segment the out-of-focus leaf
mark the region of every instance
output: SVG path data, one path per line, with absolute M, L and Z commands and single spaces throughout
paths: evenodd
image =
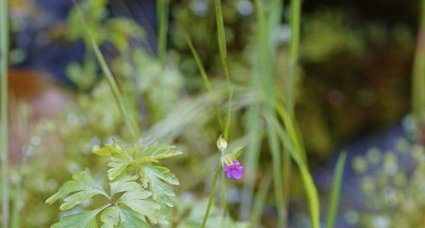
M 150 157 L 153 160 L 159 160 L 174 157 L 182 154 L 182 152 L 177 150 L 178 149 L 174 146 L 164 145 L 154 145 L 156 144 L 152 145 L 145 146 L 141 153 L 144 156 Z
M 151 192 L 143 190 L 136 190 L 132 191 L 129 191 L 123 194 L 118 201 L 118 205 L 124 205 L 128 207 L 135 212 L 134 213 L 137 217 L 144 216 L 154 223 L 166 224 L 168 222 L 165 220 L 163 220 L 160 211 L 161 205 L 155 202 L 148 198 L 152 196 Z
M 147 174 L 153 175 L 166 182 L 173 185 L 179 185 L 179 181 L 176 176 L 172 173 L 171 172 L 168 168 L 160 166 L 148 166 L 145 168 L 145 172 L 147 172 Z
M 117 143 L 113 143 L 111 144 L 107 144 L 101 147 L 97 146 L 97 145 L 93 147 L 92 152 L 97 155 L 102 156 L 120 155 L 124 155 L 123 150 L 123 146 L 122 146 Z
M 110 228 L 119 227 L 119 226 L 121 222 L 120 209 L 116 206 L 112 206 L 103 211 L 100 217 L 101 222 L 103 223 L 102 228 Z
M 149 187 L 153 194 L 153 199 L 157 201 L 161 204 L 165 204 L 170 207 L 173 207 L 174 205 L 172 198 L 175 196 L 174 190 L 172 188 L 169 184 L 178 185 L 179 183 L 178 179 L 167 168 L 158 166 L 147 166 L 141 168 L 140 173 L 141 178 L 144 185 Z
M 119 178 L 111 183 L 110 186 L 111 190 L 111 194 L 112 196 L 116 194 L 121 192 L 125 192 L 140 189 L 142 189 L 142 185 L 134 181 L 137 180 L 137 176 L 124 176 L 126 177 Z
M 125 207 L 122 207 L 114 206 L 107 209 L 102 213 L 101 218 L 102 224 L 103 222 L 102 228 L 139 228 L 150 227 L 146 222 L 144 218 L 131 210 Z
M 60 210 L 66 210 L 70 209 L 83 202 L 91 198 L 96 195 L 103 195 L 108 198 L 109 198 L 108 194 L 104 190 L 100 184 L 95 181 L 88 169 L 77 173 L 73 175 L 72 180 L 67 182 L 60 188 L 58 192 L 53 195 L 46 200 L 46 203 L 51 204 L 60 199 L 64 198 L 64 203 L 60 206 Z
M 121 224 L 123 228 L 138 228 L 151 227 L 145 221 L 143 217 L 139 214 L 135 212 L 128 208 L 123 207 L 119 209 L 121 210 L 121 216 L 122 222 Z
M 108 172 L 108 177 L 110 180 L 114 180 L 115 179 L 122 174 L 131 163 L 133 160 L 133 158 L 127 154 L 123 154 L 119 156 L 114 156 L 110 158 L 110 162 L 108 164 L 109 168 L 110 167 L 107 172 Z
M 96 216 L 100 211 L 104 209 L 104 207 L 102 207 L 95 210 L 89 211 L 83 211 L 79 213 L 67 216 L 61 218 L 59 222 L 52 225 L 52 228 L 97 228 Z

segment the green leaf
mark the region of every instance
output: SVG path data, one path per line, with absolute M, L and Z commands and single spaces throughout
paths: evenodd
M 100 147 L 97 145 L 94 146 L 92 150 L 92 152 L 100 156 L 106 156 L 117 155 L 121 155 L 125 154 L 123 152 L 124 149 L 123 146 L 119 145 L 120 144 L 114 142 L 115 143 L 110 144 L 107 144 L 101 147 Z
M 101 215 L 100 219 L 103 224 L 102 223 L 102 228 L 110 228 L 119 227 L 121 220 L 120 209 L 116 206 L 112 206 L 103 211 Z
M 145 156 L 150 157 L 151 160 L 159 160 L 174 157 L 182 154 L 182 152 L 177 150 L 178 149 L 174 146 L 164 145 L 159 145 L 154 144 L 150 145 L 143 145 L 144 147 L 141 153 L 141 155 Z
M 160 211 L 161 206 L 157 203 L 148 198 L 152 196 L 151 192 L 144 190 L 135 190 L 133 191 L 129 191 L 123 194 L 118 201 L 118 204 L 121 205 L 122 204 L 128 207 L 140 216 L 144 216 L 154 223 L 158 223 L 165 224 L 168 222 L 162 218 Z
M 124 154 L 117 155 L 110 158 L 110 162 L 108 164 L 109 168 L 110 167 L 107 172 L 108 172 L 108 177 L 110 180 L 114 180 L 115 179 L 122 174 L 123 174 L 126 169 L 131 163 L 133 161 L 132 157 L 127 154 L 122 153 Z
M 72 180 L 67 182 L 60 188 L 58 192 L 53 195 L 46 200 L 46 203 L 51 204 L 60 199 L 64 198 L 64 203 L 60 206 L 60 210 L 66 210 L 70 209 L 83 202 L 91 198 L 96 195 L 103 195 L 108 198 L 109 198 L 108 194 L 104 190 L 100 184 L 95 181 L 88 169 L 77 173 L 73 175 Z
M 153 175 L 166 182 L 173 185 L 178 185 L 180 184 L 178 179 L 177 178 L 168 168 L 160 166 L 146 166 L 144 171 L 151 175 Z
M 131 210 L 125 207 L 122 207 L 114 206 L 107 209 L 102 213 L 101 218 L 102 224 L 103 222 L 102 228 L 116 228 L 114 227 L 123 228 L 139 228 L 150 227 L 145 221 L 144 217 L 139 215 Z
M 121 207 L 122 225 L 125 228 L 135 228 L 152 227 L 147 224 L 142 216 L 127 208 L 123 207 L 122 209 Z
M 122 145 L 116 142 L 113 142 L 115 143 L 105 145 L 101 147 L 97 146 L 93 147 L 93 148 L 92 152 L 100 156 L 111 156 L 108 165 L 110 167 L 107 172 L 108 172 L 108 176 L 109 180 L 114 180 L 121 175 L 134 160 L 132 156 L 131 156 L 129 152 L 132 148 L 131 146 L 128 150 L 128 148 L 126 148 Z
M 140 173 L 142 183 L 146 186 L 147 185 L 153 194 L 153 199 L 157 201 L 161 204 L 165 204 L 169 207 L 173 207 L 174 205 L 172 198 L 175 196 L 175 192 L 167 183 L 175 185 L 179 184 L 178 180 L 175 175 L 170 172 L 170 170 L 164 167 L 156 166 L 146 166 L 141 168 Z
M 110 186 L 111 190 L 111 194 L 112 196 L 118 193 L 123 192 L 131 191 L 141 189 L 143 188 L 143 186 L 135 181 L 139 177 L 135 176 L 125 176 L 121 178 L 120 178 L 115 181 L 111 182 Z
M 51 227 L 54 228 L 71 228 L 69 227 L 76 228 L 97 228 L 96 215 L 105 208 L 103 207 L 90 211 L 84 211 L 71 215 L 62 217 L 59 222 L 52 225 Z

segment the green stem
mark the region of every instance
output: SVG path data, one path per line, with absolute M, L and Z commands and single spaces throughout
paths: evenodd
M 263 207 L 267 197 L 267 194 L 269 190 L 272 178 L 271 177 L 269 169 L 268 171 L 267 169 L 266 173 L 262 179 L 259 186 L 259 190 L 255 196 L 255 200 L 253 204 L 253 207 L 251 219 L 251 227 L 262 227 L 259 225 Z
M 421 0 L 421 17 L 417 40 L 417 44 L 415 56 L 414 60 L 412 86 L 412 111 L 415 118 L 420 128 L 425 126 L 425 0 Z M 419 133 L 423 134 L 422 132 Z M 418 136 L 422 137 L 421 135 Z
M 135 120 L 130 113 L 128 107 L 129 107 L 127 102 L 122 95 L 117 83 L 110 70 L 93 36 L 85 23 L 84 18 L 80 9 L 76 3 L 77 11 L 80 21 L 85 33 L 86 37 L 85 37 L 93 51 L 95 55 L 107 82 L 111 90 L 123 118 L 133 137 L 134 141 L 138 141 L 137 140 L 140 134 L 140 130 L 137 125 Z
M 287 95 L 288 101 L 287 103 L 288 109 L 292 114 L 293 110 L 293 102 L 294 104 L 293 97 L 294 83 L 296 75 L 296 71 L 298 63 L 298 54 L 300 34 L 300 27 L 301 5 L 301 0 L 291 0 L 290 11 L 291 12 L 290 19 L 291 35 L 289 51 L 289 77 L 287 87 L 288 94 Z
M 225 173 L 223 172 L 221 172 L 221 197 L 222 215 L 222 226 L 224 226 L 224 222 L 226 217 L 227 207 L 227 191 L 226 180 Z
M 213 177 L 212 184 L 208 201 L 208 203 L 202 222 L 202 228 L 205 228 L 209 215 L 214 199 L 214 197 L 218 175 L 221 169 L 221 165 L 220 163 L 217 167 Z
M 9 179 L 9 167 L 8 144 L 8 71 L 8 51 L 9 47 L 8 32 L 8 5 L 7 0 L 0 0 L 0 69 L 1 96 L 0 127 L 0 149 L 1 153 L 2 175 L 2 207 L 3 223 L 3 227 L 9 227 Z
M 197 52 L 193 45 L 193 44 L 190 38 L 187 33 L 185 33 L 185 37 L 188 44 L 194 57 L 195 61 L 203 79 L 206 90 L 207 88 L 208 93 L 213 94 L 210 81 L 209 82 L 209 78 L 201 61 Z M 221 131 L 223 131 L 224 127 L 223 126 L 223 121 L 220 114 L 218 104 L 215 103 L 215 109 L 214 107 L 215 112 L 219 125 Z
M 290 155 L 287 149 L 284 151 L 283 158 L 283 176 L 284 196 L 284 206 L 285 213 L 284 217 L 287 218 L 287 212 L 289 201 L 289 197 L 290 181 L 292 165 Z
M 165 62 L 166 51 L 167 45 L 167 37 L 168 23 L 169 5 L 169 1 L 167 0 L 157 0 L 157 5 L 158 25 L 158 51 L 161 62 L 163 65 Z
M 219 48 L 220 56 L 222 63 L 227 84 L 229 97 L 228 102 L 228 111 L 225 125 L 223 134 L 225 139 L 229 141 L 229 130 L 231 122 L 231 109 L 233 92 L 233 88 L 231 82 L 228 64 L 227 63 L 227 50 L 225 32 L 223 16 L 222 9 L 221 0 L 215 0 L 216 19 L 217 35 L 217 39 Z
M 285 108 L 284 106 L 279 103 L 276 103 L 276 109 L 288 132 L 289 136 L 286 135 L 284 131 L 279 124 L 276 124 L 278 134 L 280 135 L 281 141 L 285 143 L 288 151 L 296 163 L 300 172 L 306 193 L 309 203 L 310 216 L 313 228 L 320 228 L 320 204 L 317 189 L 315 185 L 312 177 L 308 169 L 307 162 L 305 158 L 305 152 L 304 148 L 300 142 L 301 142 L 299 134 L 296 128 L 296 122 L 289 112 Z
M 273 172 L 275 197 L 276 201 L 276 205 L 278 210 L 278 227 L 285 227 L 286 221 L 284 204 L 285 206 L 284 197 L 284 192 L 282 187 L 282 183 L 283 177 L 282 179 L 281 157 L 278 138 L 276 132 L 272 123 L 268 122 L 268 127 L 267 125 L 268 133 L 268 138 L 271 151 Z
M 233 91 L 233 87 L 229 87 L 228 108 L 227 106 L 227 116 L 224 131 L 224 138 L 227 140 L 229 140 L 229 133 L 231 124 L 232 110 L 232 105 Z
M 336 167 L 334 172 L 333 187 L 331 195 L 331 197 L 328 210 L 327 223 L 327 228 L 333 228 L 334 226 L 337 213 L 341 189 L 342 184 L 343 174 L 346 158 L 346 153 L 344 152 L 339 156 Z
M 216 20 L 217 32 L 217 36 L 220 55 L 223 66 L 226 79 L 230 86 L 230 78 L 229 71 L 227 63 L 227 51 L 225 33 L 223 18 L 221 0 L 215 0 Z

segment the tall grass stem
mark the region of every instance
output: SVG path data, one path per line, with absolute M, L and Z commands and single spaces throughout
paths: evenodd
M 206 226 L 209 215 L 214 199 L 215 192 L 218 176 L 219 173 L 221 169 L 221 164 L 218 164 L 218 165 L 213 176 L 212 183 L 210 190 L 210 192 L 207 207 L 203 218 L 201 227 L 204 228 Z
M 0 143 L 2 174 L 2 222 L 3 227 L 9 227 L 9 217 L 10 213 L 9 202 L 10 202 L 9 195 L 9 172 L 8 139 L 8 60 L 9 44 L 8 7 L 8 0 L 0 0 L 0 74 L 1 92 L 1 96 L 0 103 L 1 101 L 0 122 Z
M 346 154 L 344 151 L 338 158 L 338 159 L 334 173 L 333 185 L 328 211 L 326 228 L 333 228 L 334 226 L 336 217 L 338 210 L 339 201 L 341 190 L 343 175 L 345 164 L 346 158 Z
M 295 80 L 298 62 L 298 54 L 300 34 L 300 28 L 301 6 L 301 0 L 291 0 L 290 9 L 290 24 L 291 34 L 289 50 L 289 64 L 288 68 L 289 70 L 287 88 L 287 107 L 292 114 L 294 106 L 294 100 L 293 98 L 294 94 Z
M 160 60 L 162 64 L 165 64 L 166 53 L 167 43 L 168 20 L 169 10 L 169 0 L 157 0 L 158 31 L 158 47 L 157 47 Z
M 261 217 L 263 210 L 264 205 L 266 200 L 268 191 L 269 191 L 272 179 L 271 175 L 269 170 L 267 170 L 260 183 L 258 192 L 256 194 L 255 199 L 253 205 L 252 213 L 250 223 L 251 227 L 259 227 Z
M 417 42 L 416 51 L 414 59 L 412 81 L 412 111 L 417 123 L 421 127 L 425 127 L 425 0 L 421 0 L 421 16 L 419 29 L 417 37 Z M 420 134 L 424 134 L 424 132 L 420 132 Z M 423 137 L 423 135 L 419 135 L 419 137 Z
M 135 120 L 131 114 L 128 108 L 128 103 L 122 95 L 117 83 L 108 66 L 105 59 L 102 54 L 91 32 L 86 24 L 82 13 L 80 9 L 76 3 L 75 6 L 82 26 L 85 33 L 85 37 L 89 44 L 89 45 L 94 53 L 103 73 L 115 99 L 115 101 L 118 106 L 122 116 L 133 137 L 134 141 L 136 141 L 140 135 L 140 130 Z

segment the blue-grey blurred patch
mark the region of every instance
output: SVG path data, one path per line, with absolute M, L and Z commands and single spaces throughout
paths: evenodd
M 415 162 L 409 153 L 412 148 L 408 145 L 414 145 L 413 136 L 414 129 L 411 117 L 406 117 L 394 126 L 382 132 L 370 136 L 357 139 L 346 145 L 342 146 L 328 164 L 322 167 L 316 168 L 313 172 L 315 182 L 322 197 L 321 200 L 322 222 L 325 224 L 327 210 L 330 194 L 332 188 L 333 174 L 338 156 L 341 151 L 347 151 L 347 159 L 343 175 L 343 179 L 338 213 L 335 227 L 344 228 L 359 227 L 359 219 L 360 213 L 369 213 L 367 212 L 381 213 L 369 201 L 370 199 L 365 195 L 366 181 L 370 177 L 372 181 L 376 181 L 376 177 L 383 173 L 387 175 L 393 175 L 398 172 L 403 172 L 409 177 L 414 170 Z M 293 221 L 295 227 L 303 227 L 304 222 Z M 384 164 L 385 158 L 392 158 L 394 165 L 391 166 L 392 163 Z
M 14 28 L 12 42 L 13 45 L 12 50 L 20 50 L 14 53 L 24 53 L 22 59 L 20 56 L 18 61 L 14 63 L 14 67 L 20 68 L 41 70 L 49 72 L 58 81 L 68 85 L 72 84 L 66 74 L 66 69 L 69 63 L 74 62 L 82 63 L 85 51 L 85 44 L 81 41 L 71 41 L 62 35 L 60 35 L 60 29 L 67 29 L 65 24 L 73 5 L 73 1 L 34 0 L 34 6 L 25 11 L 28 15 L 19 14 L 12 22 Z M 156 51 L 156 34 L 157 34 L 155 0 L 111 0 L 108 5 L 109 17 L 126 17 L 132 19 L 142 26 L 146 33 L 146 42 L 131 44 L 143 47 L 153 55 Z M 58 35 L 55 30 L 59 30 Z

